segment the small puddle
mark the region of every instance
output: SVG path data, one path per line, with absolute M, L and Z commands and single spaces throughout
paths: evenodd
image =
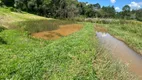
M 33 33 L 32 36 L 36 38 L 39 38 L 47 40 L 55 40 L 60 38 L 63 37 L 67 36 L 74 33 L 75 32 L 80 31 L 78 30 L 82 29 L 82 26 L 84 25 L 78 24 L 67 24 L 65 25 L 60 25 L 58 29 L 49 31 L 45 31 L 36 33 Z
M 123 62 L 127 64 L 130 70 L 131 71 L 135 73 L 136 75 L 140 76 L 141 80 L 142 78 L 142 56 L 140 55 L 130 48 L 123 42 L 115 38 L 109 34 L 107 33 L 100 32 L 96 32 L 96 34 L 99 40 L 101 45 L 102 45 L 113 54 L 113 56 L 117 57 L 119 59 Z

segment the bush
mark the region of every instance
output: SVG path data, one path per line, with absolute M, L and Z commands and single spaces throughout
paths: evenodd
M 6 29 L 7 28 L 5 28 L 2 26 L 0 26 L 0 32 L 1 32 Z
M 5 3 L 3 4 L 9 7 L 13 7 L 14 5 L 14 0 L 1 0 L 3 2 L 1 3 Z
M 1 0 L 0 1 L 0 6 L 4 5 L 3 4 Z
M 23 12 L 19 9 L 15 9 L 17 8 L 10 7 L 9 9 L 11 10 L 9 11 L 21 13 Z
M 4 39 L 0 37 L 0 44 L 7 44 L 7 42 L 3 40 Z

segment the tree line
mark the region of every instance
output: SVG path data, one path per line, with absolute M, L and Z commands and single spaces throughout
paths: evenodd
M 77 16 L 81 16 L 93 18 L 93 17 L 98 18 L 114 18 L 129 19 L 133 19 L 142 20 L 142 9 L 135 10 L 131 10 L 130 6 L 126 5 L 122 8 L 122 11 L 118 12 L 116 11 L 114 6 L 102 6 L 98 3 L 94 4 L 89 4 L 86 2 L 78 2 L 78 0 L 0 0 L 0 6 L 4 6 L 4 5 L 9 7 L 13 7 L 17 9 L 18 10 L 26 11 L 27 12 L 32 13 L 43 16 L 47 17 L 60 18 L 72 18 Z

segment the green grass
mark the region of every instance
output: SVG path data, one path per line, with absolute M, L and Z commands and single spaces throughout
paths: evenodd
M 47 18 L 35 15 L 24 12 L 19 13 L 21 12 L 17 13 L 19 12 L 13 12 L 9 9 L 11 8 L 0 8 L 0 24 L 3 25 L 3 26 L 8 28 L 15 27 L 15 24 L 12 23 L 19 23 L 23 21 L 23 22 L 26 21 L 43 20 L 53 20 L 51 18 Z
M 10 9 L 6 8 L 8 9 L 0 8 L 0 13 L 1 15 L 6 13 L 10 13 L 11 12 Z
M 0 6 L 0 18 L 7 19 L 9 19 L 8 22 L 15 22 L 20 21 L 33 20 L 38 20 L 45 19 L 49 19 L 51 18 L 47 18 L 35 15 L 24 12 L 21 12 L 17 13 L 19 12 L 14 12 L 9 9 L 11 8 L 1 8 Z
M 23 12 L 20 13 L 16 12 L 9 11 L 11 10 L 8 8 L 0 8 L 0 21 L 1 25 L 8 28 L 9 29 L 18 29 L 24 31 L 28 31 L 30 33 L 34 33 L 44 31 L 48 31 L 58 29 L 60 25 L 62 25 L 76 23 L 75 21 L 61 20 L 54 19 L 42 17 L 35 15 Z
M 134 75 L 130 74 L 125 66 L 118 61 L 113 61 L 112 57 L 106 56 L 108 53 L 103 52 L 99 46 L 96 38 L 93 24 L 89 23 L 84 23 L 85 26 L 84 26 L 82 30 L 71 35 L 60 39 L 55 41 L 48 41 L 35 39 L 30 37 L 27 32 L 21 33 L 20 31 L 14 30 L 6 30 L 0 33 L 0 38 L 1 36 L 3 40 L 7 42 L 7 44 L 4 44 L 0 45 L 0 79 L 7 79 L 18 80 L 22 79 L 29 80 L 68 80 L 66 79 L 73 80 L 124 80 L 131 80 L 129 79 L 137 80 Z
M 0 44 L 7 44 L 6 41 L 4 41 L 0 36 Z M 0 26 L 0 32 L 5 31 L 3 30 L 7 29 L 2 26 Z
M 7 28 L 5 28 L 2 26 L 0 26 L 0 32 L 1 32 L 6 29 Z
M 97 74 L 96 74 L 99 79 L 102 80 L 139 80 L 138 76 L 137 76 L 128 70 L 128 65 L 125 64 L 118 59 L 114 58 L 114 56 L 113 56 L 108 52 L 110 51 L 104 50 L 106 49 L 100 46 L 97 48 L 97 50 L 96 57 L 94 63 L 95 70 Z
M 60 25 L 70 24 L 74 24 L 77 22 L 73 21 L 69 21 L 61 20 L 53 19 L 55 20 L 38 20 L 24 21 L 16 23 L 12 23 L 15 24 L 16 24 L 16 27 L 17 25 L 19 29 L 23 29 L 24 31 L 28 31 L 29 33 L 33 33 L 45 31 L 49 31 L 58 29 Z
M 141 22 L 131 21 L 127 21 L 127 23 L 119 24 L 120 23 L 115 24 L 117 23 L 112 24 L 114 23 L 110 24 L 100 24 L 104 27 L 107 28 L 109 33 L 122 40 L 131 47 L 138 52 L 142 54 L 142 23 Z
M 7 45 L 0 45 L 0 73 L 0 79 L 11 79 L 15 80 L 19 79 L 34 80 L 40 80 L 44 79 L 57 80 L 78 79 L 83 80 L 89 79 L 90 80 L 96 79 L 96 75 L 92 64 L 93 58 L 95 54 L 95 46 L 92 44 L 94 41 L 93 37 L 95 33 L 94 32 L 93 25 L 89 23 L 86 23 L 84 28 L 80 31 L 75 33 L 74 34 L 64 38 L 58 40 L 53 42 L 51 41 L 38 40 L 29 38 L 27 34 L 25 33 L 20 33 L 19 31 L 13 30 L 7 30 L 0 33 L 0 35 L 7 43 Z
M 30 14 L 24 12 L 20 13 L 13 12 L 8 9 L 0 8 L 0 18 L 1 18 L 0 22 L 2 26 L 9 28 L 6 30 L 2 27 L 0 32 L 0 80 L 131 80 L 129 79 L 138 80 L 132 75 L 131 75 L 123 65 L 116 61 L 116 63 L 111 57 L 103 55 L 107 53 L 105 53 L 100 51 L 101 47 L 98 47 L 98 42 L 95 36 L 94 24 L 90 23 L 79 23 L 84 25 L 83 29 L 66 37 L 61 38 L 57 40 L 47 41 L 33 38 L 28 34 L 31 33 L 38 32 L 47 30 L 47 31 L 56 29 L 60 26 L 59 25 L 76 23 L 72 21 L 58 20 L 46 18 Z M 14 27 L 17 29 L 9 29 L 12 28 Z

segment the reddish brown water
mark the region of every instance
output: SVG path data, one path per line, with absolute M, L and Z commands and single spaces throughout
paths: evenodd
M 112 53 L 112 54 L 123 62 L 125 62 L 128 66 L 130 70 L 131 71 L 133 72 L 140 77 L 141 77 L 142 80 L 142 56 L 140 55 L 130 48 L 123 42 L 115 38 L 109 34 L 107 33 L 98 32 L 96 33 L 99 40 L 101 44 L 102 45 Z
M 47 40 L 55 40 L 65 36 L 67 36 L 71 34 L 80 30 L 80 28 L 81 30 L 83 25 L 79 24 L 69 24 L 67 25 L 61 25 L 60 24 L 59 29 L 50 31 L 46 31 L 35 33 L 32 34 L 33 37 L 38 38 L 44 39 Z

